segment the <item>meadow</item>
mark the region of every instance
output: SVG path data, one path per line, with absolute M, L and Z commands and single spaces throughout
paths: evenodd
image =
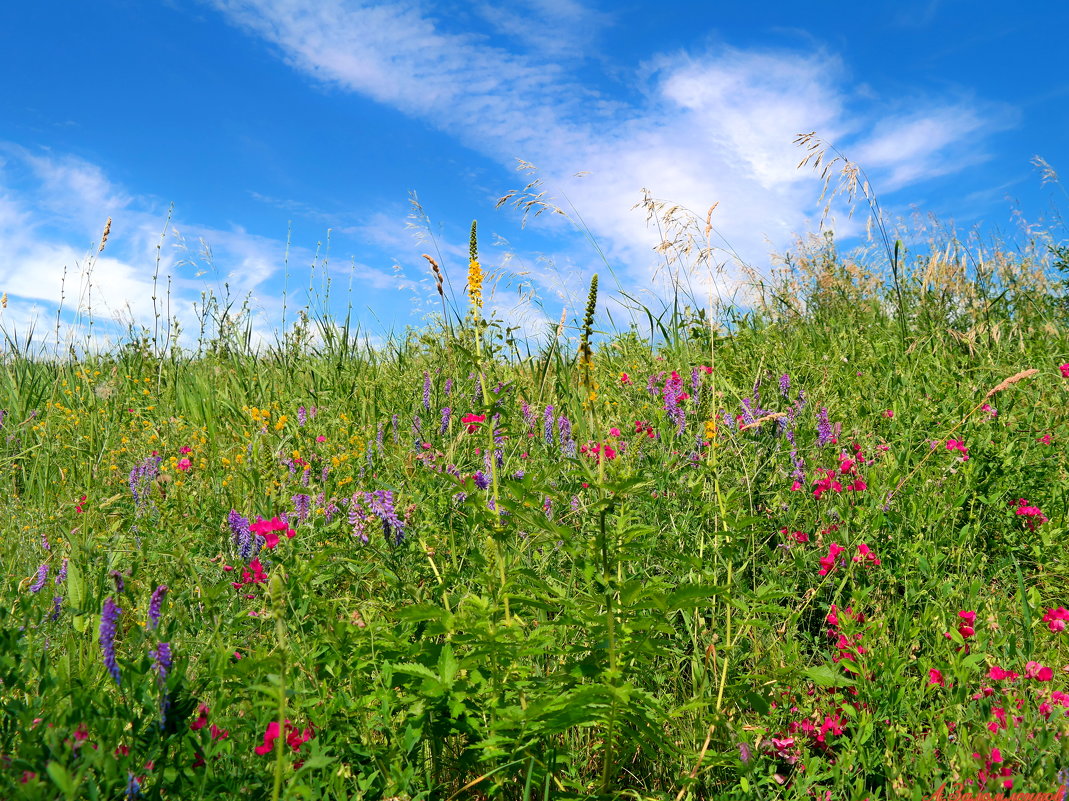
M 714 314 L 683 303 L 638 311 L 647 324 L 609 329 L 595 282 L 585 312 L 532 346 L 491 315 L 474 231 L 466 294 L 437 320 L 375 348 L 361 347 L 345 325 L 297 332 L 270 349 L 252 352 L 239 327 L 221 328 L 192 353 L 137 335 L 112 350 L 42 359 L 7 344 L 1 378 L 0 798 L 568 799 L 919 799 L 957 793 L 1054 793 L 1069 780 L 1069 563 L 1065 560 L 1069 456 L 1069 346 L 1065 251 L 948 241 L 894 250 L 868 267 L 824 238 L 790 257 L 746 307 Z

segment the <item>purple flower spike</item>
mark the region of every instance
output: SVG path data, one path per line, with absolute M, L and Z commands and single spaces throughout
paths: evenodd
M 38 567 L 37 577 L 33 584 L 29 588 L 30 593 L 36 593 L 40 591 L 46 582 L 49 570 L 47 563 L 43 563 Z
M 167 585 L 159 585 L 153 593 L 150 600 L 147 618 L 148 618 L 148 629 L 153 630 L 158 629 L 161 613 L 162 601 L 168 590 Z
M 117 623 L 121 610 L 112 597 L 108 596 L 103 604 L 99 632 L 99 641 L 103 654 L 104 663 L 116 683 L 120 684 L 120 673 L 115 654 L 115 641 Z

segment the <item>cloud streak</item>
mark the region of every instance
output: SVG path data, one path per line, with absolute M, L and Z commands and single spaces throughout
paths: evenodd
M 594 13 L 573 0 L 545 0 L 533 36 L 518 41 L 515 13 L 482 11 L 491 24 L 491 34 L 453 30 L 446 9 L 426 4 L 290 0 L 213 0 L 213 5 L 234 24 L 268 42 L 293 67 L 313 78 L 366 96 L 432 124 L 464 144 L 509 166 L 517 157 L 538 164 L 547 183 L 572 204 L 611 257 L 637 285 L 647 286 L 659 263 L 652 250 L 661 240 L 632 209 L 644 188 L 702 214 L 717 201 L 714 228 L 740 257 L 760 269 L 770 250 L 781 249 L 819 217 L 817 179 L 796 167 L 801 156 L 792 143 L 798 133 L 814 130 L 866 167 L 877 191 L 891 192 L 933 177 L 954 172 L 984 158 L 982 135 L 1014 124 L 1011 110 L 961 97 L 908 97 L 892 103 L 870 98 L 851 82 L 848 68 L 835 56 L 822 51 L 744 50 L 716 44 L 695 52 L 653 53 L 645 63 L 630 66 L 631 88 L 641 99 L 630 103 L 615 101 L 577 80 L 559 49 L 544 44 L 556 25 L 567 42 L 568 22 Z

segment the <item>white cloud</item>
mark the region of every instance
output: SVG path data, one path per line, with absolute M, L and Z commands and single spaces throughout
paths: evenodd
M 38 343 L 46 338 L 48 347 L 56 347 L 56 313 L 62 308 L 59 346 L 80 342 L 89 332 L 88 320 L 94 318 L 93 335 L 115 340 L 125 334 L 130 325 L 154 329 L 158 314 L 163 329 L 169 316 L 178 318 L 185 333 L 184 344 L 192 344 L 199 329 L 195 308 L 206 291 L 222 299 L 228 290 L 239 301 L 250 292 L 261 327 L 277 325 L 281 300 L 262 290 L 281 268 L 286 244 L 239 230 L 219 230 L 178 220 L 162 237 L 168 214 L 158 200 L 136 197 L 108 179 L 102 168 L 71 156 L 32 152 L 14 145 L 0 142 L 0 289 L 10 296 L 5 320 L 25 327 L 35 318 Z M 109 216 L 113 220 L 105 251 L 99 252 L 100 235 Z M 304 260 L 310 255 L 296 248 L 292 257 Z M 229 267 L 224 274 L 215 265 Z
M 288 63 L 318 80 L 336 84 L 430 122 L 472 148 L 509 165 L 516 157 L 538 164 L 549 186 L 564 193 L 616 264 L 627 264 L 627 277 L 634 285 L 648 287 L 659 260 L 650 250 L 661 238 L 643 227 L 643 216 L 631 210 L 644 187 L 701 215 L 715 201 L 714 228 L 743 259 L 761 269 L 769 252 L 789 245 L 795 233 L 811 228 L 819 214 L 819 178 L 796 167 L 803 154 L 792 144 L 796 134 L 813 131 L 838 144 L 867 170 L 877 191 L 892 191 L 927 178 L 959 170 L 982 156 L 979 137 L 1007 122 L 1006 111 L 959 98 L 903 98 L 894 105 L 872 96 L 869 87 L 854 87 L 842 61 L 824 52 L 750 51 L 713 45 L 698 53 L 652 54 L 646 63 L 632 66 L 631 81 L 641 100 L 625 105 L 580 84 L 567 70 L 563 53 L 535 41 L 549 29 L 594 14 L 574 0 L 528 0 L 505 11 L 476 7 L 509 40 L 521 46 L 508 50 L 484 37 L 449 30 L 449 14 L 440 7 L 419 4 L 298 0 L 212 0 L 229 20 L 276 46 Z M 531 21 L 531 36 L 518 36 L 523 20 Z M 581 169 L 591 173 L 578 181 L 570 176 Z M 908 114 L 895 111 L 908 102 L 915 109 Z

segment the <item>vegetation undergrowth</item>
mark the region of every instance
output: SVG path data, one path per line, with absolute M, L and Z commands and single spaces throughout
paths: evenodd
M 447 318 L 377 349 L 358 348 L 345 325 L 255 354 L 241 332 L 224 332 L 194 354 L 135 337 L 115 351 L 47 361 L 9 348 L 0 372 L 3 599 L 0 615 L 0 796 L 7 798 L 290 798 L 447 799 L 926 798 L 946 783 L 974 791 L 1055 792 L 1069 763 L 1069 645 L 1065 550 L 1069 449 L 1069 353 L 1063 293 L 1028 256 L 989 252 L 977 268 L 957 242 L 914 257 L 895 247 L 893 284 L 839 254 L 830 238 L 796 250 L 745 313 L 729 309 L 723 319 L 676 304 L 642 331 L 597 332 L 598 282 L 593 280 L 576 348 L 558 331 L 523 355 L 500 321 L 484 319 L 482 267 L 473 226 L 466 311 L 446 307 L 439 265 L 429 257 Z

